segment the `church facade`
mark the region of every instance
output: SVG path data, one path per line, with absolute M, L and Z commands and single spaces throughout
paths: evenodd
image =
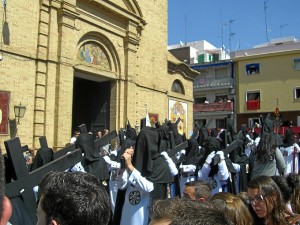
M 149 113 L 151 122 L 181 118 L 180 131 L 188 136 L 193 129 L 193 79 L 197 74 L 168 53 L 167 46 L 167 0 L 160 1 L 154 0 L 145 1 L 127 0 L 44 0 L 38 1 L 25 0 L 7 1 L 0 7 L 0 12 L 3 16 L 2 37 L 0 45 L 0 97 L 1 119 L 0 138 L 2 150 L 4 149 L 3 142 L 15 135 L 19 136 L 22 143 L 39 149 L 39 137 L 47 136 L 48 145 L 57 149 L 65 146 L 69 141 L 73 131 L 84 122 L 89 130 L 94 131 L 102 129 L 117 130 L 130 121 L 131 126 L 139 125 L 139 120 Z M 14 106 L 20 105 L 27 107 L 24 117 L 20 119 L 18 124 L 15 120 Z

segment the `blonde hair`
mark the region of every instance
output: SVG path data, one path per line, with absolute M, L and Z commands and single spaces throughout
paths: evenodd
M 236 225 L 251 225 L 253 224 L 253 220 L 252 216 L 250 212 L 242 200 L 238 197 L 230 193 L 224 192 L 220 192 L 218 193 L 217 193 L 211 197 L 211 201 L 214 205 L 222 210 L 229 221 Z

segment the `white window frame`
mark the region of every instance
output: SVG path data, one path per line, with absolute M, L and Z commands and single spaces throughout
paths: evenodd
M 300 87 L 295 87 L 294 90 L 294 99 L 300 99 Z M 299 94 L 297 98 L 297 91 L 299 92 L 298 95 Z
M 263 100 L 262 99 L 261 92 L 260 90 L 249 90 L 247 91 L 246 92 L 246 97 L 245 95 L 246 101 L 247 103 L 248 99 L 248 94 L 255 93 L 259 93 L 259 101 Z
M 293 63 L 294 66 L 293 66 L 295 70 L 300 70 L 300 58 L 294 58 Z

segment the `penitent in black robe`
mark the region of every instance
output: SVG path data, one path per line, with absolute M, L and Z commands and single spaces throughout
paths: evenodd
M 164 156 L 160 155 L 159 145 L 160 141 L 160 137 L 157 129 L 149 127 L 144 127 L 140 132 L 137 138 L 136 142 L 134 155 L 132 161 L 133 166 L 140 172 L 142 176 L 153 183 L 154 189 L 151 193 L 151 199 L 161 199 L 166 198 L 167 194 L 167 185 L 173 181 L 173 177 L 167 164 L 164 158 Z M 113 223 L 114 225 L 118 225 L 120 222 L 122 208 L 124 201 L 124 197 L 126 190 L 120 191 L 119 189 L 117 197 Z
M 82 164 L 86 172 L 90 173 L 94 175 L 101 180 L 108 180 L 109 178 L 109 174 L 106 163 L 102 156 L 100 156 L 100 154 L 96 149 L 94 144 L 94 140 L 93 136 L 87 133 L 83 133 L 78 136 L 78 137 L 76 141 L 76 147 L 81 149 L 81 150 L 84 154 L 84 158 L 82 162 Z

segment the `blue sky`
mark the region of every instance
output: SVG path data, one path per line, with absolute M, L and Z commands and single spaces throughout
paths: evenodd
M 205 40 L 217 47 L 224 45 L 227 49 L 234 50 L 251 48 L 255 45 L 267 42 L 269 40 L 282 37 L 293 36 L 300 40 L 300 0 L 168 0 L 168 45 L 177 44 L 181 41 L 186 42 L 201 40 Z

